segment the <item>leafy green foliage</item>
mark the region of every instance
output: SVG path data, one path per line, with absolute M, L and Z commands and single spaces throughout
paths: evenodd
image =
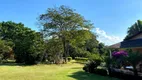
M 1 40 L 0 41 L 0 54 L 10 51 L 10 46 L 7 45 L 6 42 L 7 41 Z
M 133 52 L 135 51 L 130 50 L 128 55 L 129 56 L 125 58 L 133 65 L 137 65 L 142 59 L 142 54 L 138 52 Z
M 130 50 L 127 52 L 129 53 L 127 58 L 126 56 L 126 60 L 130 63 L 131 63 L 132 67 L 133 65 L 135 75 L 137 76 L 138 74 L 136 67 L 139 62 L 142 61 L 142 54 L 141 53 Z
M 91 54 L 93 55 L 89 55 L 89 60 L 97 61 L 102 62 L 104 60 L 104 56 L 100 56 L 100 54 Z
M 104 54 L 102 55 L 107 55 L 109 53 L 109 49 L 104 45 L 106 44 L 100 43 L 98 45 L 99 54 L 101 55 Z
M 90 32 L 91 38 L 87 40 L 85 44 L 87 51 L 91 52 L 92 53 L 99 53 L 98 47 L 97 49 L 99 43 L 96 38 L 96 35 L 91 33 Z
M 85 72 L 95 73 L 95 69 L 100 65 L 100 62 L 98 62 L 91 60 L 93 61 L 89 61 L 88 64 L 87 62 L 83 68 L 83 70 L 87 71 Z
M 10 42 L 7 42 L 3 40 L 0 40 L 0 61 L 1 63 L 3 59 L 5 59 L 10 58 L 11 54 L 12 53 L 10 53 L 12 49 L 11 50 L 11 46 L 9 46 L 10 44 Z
M 9 21 L 7 22 L 1 22 L 0 24 L 1 24 L 0 28 L 1 32 L 0 30 L 0 36 L 2 39 L 3 40 L 9 41 L 13 42 L 14 46 L 13 48 L 15 55 L 16 62 L 24 63 L 29 64 L 34 64 L 37 62 L 35 61 L 40 59 L 37 59 L 43 52 L 44 47 L 43 43 L 44 43 L 40 33 L 34 31 L 29 28 L 25 27 L 24 26 L 22 23 L 16 23 Z
M 108 56 L 107 55 L 104 59 L 104 60 L 106 64 L 105 66 L 108 68 L 111 67 L 109 66 L 114 64 L 114 60 Z
M 63 51 L 63 47 L 61 41 L 60 43 L 60 39 L 53 38 L 49 40 L 48 40 L 46 44 L 46 52 L 48 57 L 47 57 L 49 62 L 60 63 L 61 58 L 62 60 Z
M 80 32 L 84 32 L 80 34 L 79 35 L 74 32 L 73 33 L 74 38 L 70 39 L 70 43 L 71 43 L 69 48 L 69 52 L 70 56 L 74 57 L 72 58 L 79 57 L 88 57 L 89 55 L 99 53 L 98 46 L 98 41 L 96 39 L 96 35 L 89 31 L 84 30 Z

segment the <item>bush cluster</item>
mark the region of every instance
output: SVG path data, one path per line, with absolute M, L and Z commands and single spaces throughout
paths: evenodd
M 100 65 L 100 62 L 94 61 L 89 61 L 88 64 L 87 62 L 83 68 L 84 71 L 87 72 L 94 73 L 96 68 Z
M 103 76 L 107 76 L 107 70 L 105 69 L 97 69 L 97 68 L 100 64 L 100 62 L 96 61 L 91 61 L 87 63 L 83 68 L 84 71 L 86 72 L 98 74 Z

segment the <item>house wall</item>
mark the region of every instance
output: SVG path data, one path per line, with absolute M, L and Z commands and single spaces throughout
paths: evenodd
M 142 54 L 142 48 L 132 48 L 133 51 L 140 51 L 138 52 Z
M 142 33 L 138 35 L 137 35 L 130 39 L 131 40 L 142 38 Z

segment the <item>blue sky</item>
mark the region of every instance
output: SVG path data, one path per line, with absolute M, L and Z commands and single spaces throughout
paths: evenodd
M 36 18 L 41 14 L 47 11 L 45 10 L 48 8 L 50 8 L 56 6 L 65 5 L 70 7 L 74 9 L 88 20 L 92 20 L 90 21 L 95 24 L 93 25 L 97 28 L 93 30 L 93 31 L 97 33 L 100 37 L 98 37 L 98 40 L 105 43 L 105 44 L 110 45 L 112 44 L 120 41 L 125 37 L 128 26 L 129 27 L 139 19 L 141 19 L 142 21 L 142 0 L 2 0 L 0 3 L 0 21 L 8 21 L 10 20 L 16 22 L 22 22 L 26 26 L 31 28 L 34 30 L 38 30 L 37 25 L 36 26 L 37 19 Z

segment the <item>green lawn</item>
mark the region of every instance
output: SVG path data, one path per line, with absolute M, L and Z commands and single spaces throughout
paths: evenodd
M 97 75 L 93 74 L 91 74 L 87 73 L 82 70 L 83 65 L 75 63 L 68 63 L 70 64 L 58 65 L 42 65 L 26 66 L 10 65 L 1 65 L 0 68 L 0 80 L 119 80 L 117 79 L 111 78 Z

